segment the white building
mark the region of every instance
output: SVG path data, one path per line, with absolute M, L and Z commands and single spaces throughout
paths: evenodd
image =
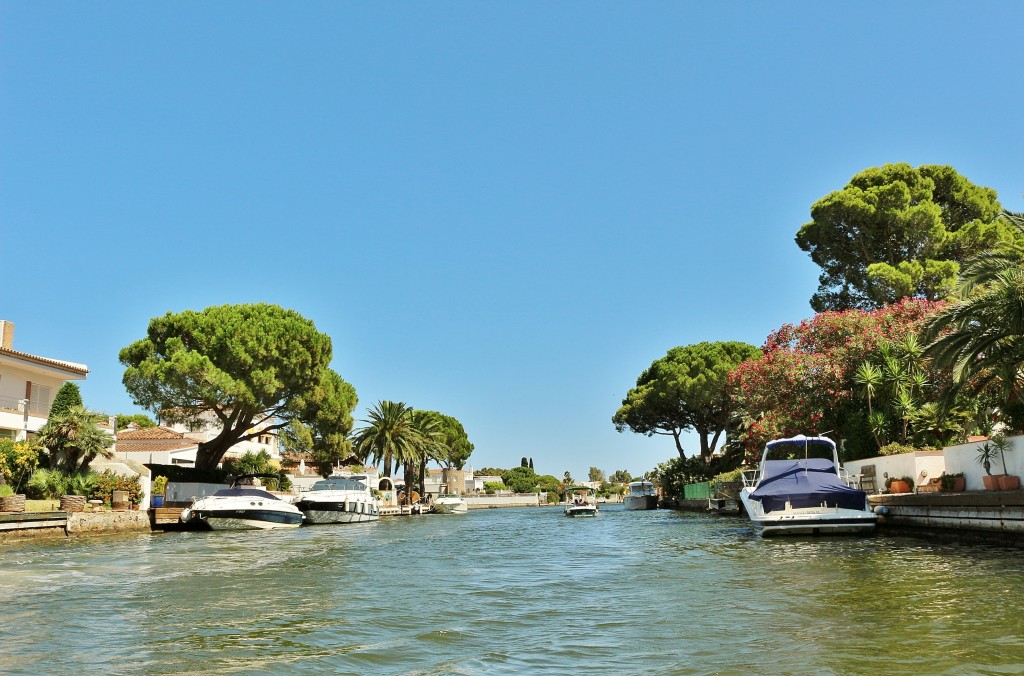
M 178 465 L 194 468 L 199 444 L 181 433 L 166 427 L 140 428 L 129 426 L 129 428 L 118 432 L 113 450 L 117 457 L 146 464 Z
M 266 424 L 261 427 L 249 429 L 245 433 L 261 432 L 251 439 L 238 442 L 227 451 L 224 458 L 241 458 L 246 452 L 258 453 L 265 450 L 272 460 L 280 462 L 281 458 L 279 440 L 275 430 L 263 431 L 270 424 Z M 166 429 L 183 434 L 184 438 L 202 443 L 216 438 L 222 429 L 220 422 L 212 412 L 202 414 L 202 420 L 199 425 L 192 427 L 179 423 L 160 425 Z
M 14 323 L 0 319 L 0 435 L 16 440 L 25 440 L 34 436 L 47 421 L 53 397 L 64 382 L 72 380 L 84 380 L 89 372 L 86 365 L 27 354 L 13 349 Z

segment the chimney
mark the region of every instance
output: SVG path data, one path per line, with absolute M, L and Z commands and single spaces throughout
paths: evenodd
M 7 320 L 0 320 L 0 347 L 8 349 L 13 349 L 13 345 L 14 323 Z

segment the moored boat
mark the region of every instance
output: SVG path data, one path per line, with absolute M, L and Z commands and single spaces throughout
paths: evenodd
M 462 514 L 468 512 L 468 504 L 460 495 L 449 493 L 441 493 L 434 501 L 431 510 L 433 513 L 442 514 Z
M 315 482 L 311 488 L 300 495 L 295 504 L 303 514 L 307 524 L 323 524 L 356 523 L 375 521 L 380 518 L 380 508 L 378 499 L 373 495 L 368 485 L 369 478 L 364 475 L 354 475 L 346 477 L 331 477 Z
M 249 474 L 236 477 L 228 488 L 222 489 L 211 495 L 194 498 L 191 506 L 181 512 L 180 522 L 203 525 L 214 530 L 232 530 L 284 528 L 301 526 L 303 515 L 295 505 L 274 495 L 261 486 L 246 484 L 248 480 L 260 478 L 280 478 L 274 474 Z
M 844 476 L 845 472 L 839 462 L 835 443 L 826 437 L 797 437 L 774 440 L 766 444 L 758 469 L 744 473 L 744 485 L 740 493 L 740 499 L 750 519 L 764 535 L 820 535 L 846 533 L 869 533 L 876 527 L 877 515 L 872 512 L 865 492 L 851 486 Z M 814 452 L 831 457 L 811 457 Z M 779 459 L 769 459 L 769 453 L 774 453 Z
M 629 483 L 628 488 L 628 493 L 624 496 L 623 501 L 625 510 L 653 510 L 658 508 L 658 499 L 652 482 L 643 480 Z

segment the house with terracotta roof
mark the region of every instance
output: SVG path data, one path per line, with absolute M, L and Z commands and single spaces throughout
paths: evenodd
M 236 443 L 225 453 L 225 458 L 241 458 L 246 452 L 258 453 L 263 450 L 270 456 L 271 460 L 280 461 L 281 457 L 279 440 L 275 430 L 267 430 L 269 423 L 247 430 L 247 434 L 257 434 L 253 438 Z M 182 433 L 184 437 L 200 443 L 214 439 L 221 433 L 222 426 L 218 418 L 211 411 L 201 415 L 201 422 L 197 425 L 192 427 L 179 423 L 170 423 L 166 424 L 160 419 L 161 424 L 167 429 Z
M 25 353 L 14 349 L 14 323 L 6 320 L 0 320 L 0 436 L 18 440 L 31 439 L 47 421 L 54 395 L 64 382 L 74 380 L 84 380 L 89 372 L 86 365 Z
M 117 457 L 145 464 L 177 465 L 194 468 L 198 449 L 198 441 L 187 437 L 184 433 L 166 427 L 140 428 L 131 424 L 127 429 L 118 431 L 113 450 Z

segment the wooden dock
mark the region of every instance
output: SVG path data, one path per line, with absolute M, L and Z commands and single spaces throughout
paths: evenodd
M 22 512 L 0 513 L 0 532 L 5 531 L 31 530 L 38 529 L 59 529 L 63 531 L 67 528 L 68 512 L 59 511 L 53 512 Z

